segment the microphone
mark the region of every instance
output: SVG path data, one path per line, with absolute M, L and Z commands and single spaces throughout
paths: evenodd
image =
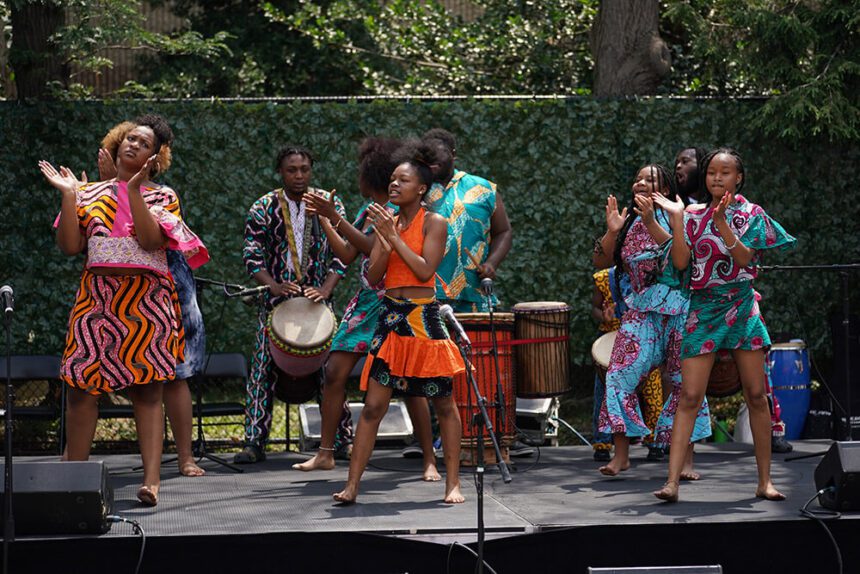
M 465 346 L 471 347 L 471 342 L 465 331 L 454 315 L 453 309 L 450 305 L 446 304 L 439 307 L 440 314 L 454 332 L 455 334 Z
M 490 278 L 485 278 L 481 280 L 481 289 L 483 293 L 486 297 L 490 297 L 493 293 L 493 280 Z
M 256 287 L 250 288 L 246 288 L 234 293 L 229 293 L 227 297 L 243 297 L 254 296 L 267 291 L 269 287 L 266 285 L 261 285 Z
M 8 320 L 12 316 L 14 309 L 14 296 L 12 287 L 8 285 L 3 285 L 0 289 L 0 307 L 2 307 L 4 311 L 4 315 Z

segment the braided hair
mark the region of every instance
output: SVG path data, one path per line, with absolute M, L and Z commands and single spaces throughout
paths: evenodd
M 631 197 L 630 203 L 628 206 L 628 214 L 616 240 L 614 255 L 614 260 L 616 267 L 615 280 L 617 292 L 621 292 L 620 283 L 624 270 L 623 260 L 621 255 L 623 246 L 628 232 L 633 223 L 638 216 L 634 210 L 636 205 L 634 200 L 635 192 Z M 663 189 L 668 189 L 670 193 L 666 196 L 674 202 L 678 194 L 674 175 L 670 173 L 666 167 L 660 164 L 655 163 L 653 164 L 647 164 L 642 168 L 650 168 L 652 176 L 652 186 L 654 186 L 653 178 L 656 174 L 656 190 L 661 193 Z M 637 176 L 642 167 L 636 172 Z
M 715 149 L 707 153 L 702 160 L 701 166 L 699 172 L 699 184 L 704 193 L 707 204 L 711 203 L 713 198 L 706 185 L 707 169 L 714 157 L 721 154 L 725 154 L 734 158 L 738 172 L 742 176 L 741 181 L 734 190 L 736 194 L 740 192 L 746 181 L 745 170 L 742 158 L 734 148 L 723 146 Z

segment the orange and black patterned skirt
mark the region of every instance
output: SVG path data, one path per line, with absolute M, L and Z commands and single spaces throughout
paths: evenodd
M 60 376 L 68 384 L 92 394 L 118 391 L 134 385 L 168 381 L 174 379 L 176 365 L 184 359 L 184 336 L 178 298 L 172 279 L 155 273 L 136 275 L 102 276 L 84 270 L 71 314 Z
M 439 304 L 434 298 L 398 299 L 385 296 L 370 350 L 361 376 L 361 388 L 366 391 L 369 378 L 406 395 L 433 397 L 445 397 L 452 395 L 453 375 L 465 372 L 464 362 L 455 344 L 450 338 L 439 312 Z

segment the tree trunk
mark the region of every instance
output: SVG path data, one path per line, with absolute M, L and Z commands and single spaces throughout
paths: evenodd
M 65 10 L 51 2 L 11 2 L 11 14 L 12 42 L 9 55 L 9 62 L 14 72 L 18 98 L 38 98 L 47 96 L 47 83 L 54 81 L 58 81 L 65 86 L 68 76 L 67 67 L 49 39 L 64 24 Z
M 657 0 L 601 0 L 591 39 L 592 52 L 595 60 L 594 94 L 599 97 L 655 94 L 658 86 L 671 69 L 671 59 L 667 44 L 659 37 L 659 4 Z

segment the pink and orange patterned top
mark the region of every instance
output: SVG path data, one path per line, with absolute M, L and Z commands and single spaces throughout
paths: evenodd
M 170 276 L 165 249 L 171 249 L 183 252 L 191 268 L 198 268 L 210 259 L 204 243 L 182 222 L 178 197 L 172 189 L 166 186 L 141 187 L 141 192 L 143 199 L 168 240 L 166 248 L 149 251 L 142 248 L 135 237 L 134 224 L 130 209 L 126 182 L 111 180 L 83 185 L 77 192 L 76 203 L 77 214 L 81 230 L 87 239 L 87 268 L 102 267 L 118 267 L 146 269 L 166 276 Z M 59 223 L 59 215 L 53 224 L 55 228 Z

